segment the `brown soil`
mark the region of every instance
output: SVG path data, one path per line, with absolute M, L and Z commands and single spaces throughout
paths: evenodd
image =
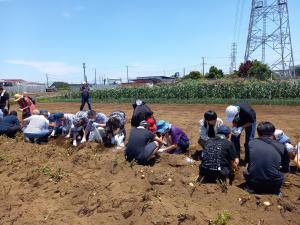
M 25 143 L 21 136 L 13 140 L 0 137 L 0 224 L 133 224 L 207 224 L 225 210 L 229 211 L 231 215 L 230 224 L 300 224 L 300 180 L 297 174 L 287 174 L 285 186 L 281 189 L 284 195 L 282 198 L 266 195 L 250 195 L 237 186 L 243 182 L 242 173 L 245 168 L 241 166 L 233 185 L 203 184 L 199 185 L 195 183 L 198 173 L 199 162 L 192 164 L 186 163 L 183 156 L 163 155 L 153 167 L 145 167 L 129 163 L 124 160 L 123 152 L 115 149 L 105 149 L 95 143 L 89 143 L 73 149 L 69 141 L 62 138 L 51 140 L 49 144 L 41 146 Z M 223 119 L 225 105 L 151 105 L 157 119 L 166 119 L 184 129 L 192 142 L 191 153 L 199 149 L 197 145 L 198 131 L 198 121 L 206 109 L 215 109 Z M 300 106 L 255 106 L 258 116 L 258 121 L 267 120 L 274 122 L 276 126 L 284 130 L 294 142 L 300 133 Z M 80 104 L 59 103 L 61 104 L 40 104 L 39 108 L 46 108 L 53 111 L 76 112 Z M 122 109 L 130 118 L 132 109 L 130 105 L 112 105 L 94 104 L 95 110 L 107 113 L 117 109 Z M 264 201 L 268 201 L 272 204 L 266 207 Z M 128 132 L 130 128 L 129 121 L 127 127 Z M 194 187 L 189 184 L 193 183 Z

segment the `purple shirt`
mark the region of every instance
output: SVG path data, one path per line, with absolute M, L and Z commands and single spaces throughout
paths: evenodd
M 186 141 L 190 141 L 189 140 L 185 133 L 179 128 L 178 128 L 174 125 L 171 126 L 170 136 L 171 134 L 171 139 L 173 144 L 178 144 L 181 138 Z

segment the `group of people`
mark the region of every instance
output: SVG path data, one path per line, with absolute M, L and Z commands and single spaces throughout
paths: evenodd
M 281 195 L 280 189 L 284 181 L 284 173 L 290 172 L 290 161 L 293 160 L 299 168 L 300 167 L 299 152 L 300 143 L 294 147 L 289 139 L 282 130 L 276 129 L 272 123 L 267 121 L 260 122 L 256 128 L 256 111 L 248 104 L 235 104 L 227 107 L 225 111 L 227 123 L 232 123 L 232 127 L 225 126 L 222 119 L 218 118 L 217 113 L 211 110 L 204 113 L 204 118 L 199 121 L 199 137 L 198 144 L 202 146 L 201 163 L 199 169 L 199 182 L 232 182 L 235 176 L 235 172 L 239 169 L 239 164 L 248 165 L 244 173 L 245 182 L 244 188 L 251 193 L 264 193 Z M 144 102 L 138 100 L 134 105 L 134 113 L 131 121 L 132 129 L 129 137 L 128 144 L 125 150 L 125 155 L 128 161 L 134 160 L 141 164 L 147 164 L 162 152 L 166 153 L 177 154 L 185 153 L 189 147 L 189 139 L 183 130 L 168 122 L 163 120 L 155 121 L 153 113 Z M 245 131 L 245 141 L 244 146 L 245 152 L 245 156 L 243 160 L 241 159 L 240 148 L 240 141 L 243 131 Z M 259 135 L 255 138 L 256 130 Z
M 186 153 L 190 145 L 190 141 L 185 132 L 174 124 L 164 120 L 155 120 L 153 112 L 144 101 L 137 99 L 133 104 L 133 111 L 131 119 L 131 130 L 126 147 L 125 140 L 127 135 L 125 130 L 126 116 L 123 111 L 114 111 L 108 116 L 103 113 L 92 110 L 90 103 L 88 86 L 84 86 L 81 90 L 82 96 L 82 104 L 79 112 L 74 114 L 61 112 L 50 113 L 45 109 L 38 110 L 34 100 L 30 97 L 17 94 L 14 96 L 22 115 L 22 122 L 20 122 L 16 111 L 10 111 L 9 94 L 0 86 L 0 135 L 5 135 L 14 139 L 17 132 L 22 132 L 26 141 L 39 144 L 47 143 L 50 138 L 62 135 L 66 138 L 70 138 L 74 146 L 87 141 L 94 141 L 102 143 L 107 147 L 116 146 L 125 147 L 124 156 L 129 161 L 135 161 L 141 164 L 147 164 L 153 162 L 161 153 L 178 154 Z M 289 172 L 291 159 L 300 167 L 299 150 L 300 142 L 295 148 L 282 130 L 276 129 L 272 123 L 267 121 L 261 122 L 256 126 L 256 111 L 248 104 L 235 104 L 227 107 L 225 111 L 227 123 L 231 123 L 232 127 L 225 126 L 222 119 L 218 117 L 216 112 L 210 110 L 204 113 L 204 118 L 199 121 L 199 144 L 202 148 L 201 157 L 201 163 L 199 169 L 199 182 L 233 181 L 235 173 L 239 168 L 239 164 L 247 164 L 247 168 L 244 172 L 245 184 L 244 188 L 251 193 L 261 193 L 280 194 L 280 189 L 284 180 L 284 173 Z M 245 131 L 245 158 L 241 160 L 240 147 L 240 141 L 243 131 Z M 88 112 L 83 110 L 85 103 L 88 103 L 89 108 Z M 254 138 L 257 130 L 258 137 Z
M 232 129 L 224 125 L 222 121 L 213 110 L 205 112 L 204 117 L 200 122 L 199 131 L 200 137 L 198 142 L 203 148 L 201 164 L 199 170 L 199 179 L 203 182 L 229 181 L 233 181 L 235 172 L 241 162 L 248 164 L 244 174 L 245 181 L 244 188 L 251 193 L 258 193 L 281 194 L 280 189 L 284 181 L 284 173 L 289 172 L 290 166 L 290 161 L 293 160 L 296 164 L 300 168 L 299 153 L 300 142 L 294 147 L 289 139 L 282 130 L 276 129 L 272 123 L 267 121 L 260 122 L 256 128 L 256 112 L 249 104 L 236 104 L 227 107 L 225 111 L 227 123 L 232 123 Z M 242 131 L 245 131 L 245 158 L 241 161 L 240 150 L 240 142 Z M 255 133 L 257 129 L 258 138 L 255 138 Z

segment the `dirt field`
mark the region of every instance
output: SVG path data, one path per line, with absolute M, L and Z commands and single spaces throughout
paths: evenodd
M 22 136 L 13 141 L 0 136 L 0 224 L 20 224 L 24 225 L 43 224 L 151 224 L 155 225 L 176 224 L 207 224 L 225 210 L 229 212 L 231 216 L 229 224 L 243 225 L 252 224 L 258 225 L 300 224 L 300 177 L 295 174 L 287 174 L 285 186 L 281 189 L 284 195 L 281 199 L 275 196 L 261 195 L 250 195 L 238 187 L 243 182 L 242 173 L 245 168 L 241 167 L 233 185 L 224 186 L 216 184 L 196 184 L 199 162 L 188 163 L 184 160 L 185 156 L 163 155 L 153 167 L 145 167 L 128 163 L 124 159 L 122 151 L 114 149 L 105 149 L 94 143 L 89 143 L 76 148 L 72 147 L 70 141 L 62 138 L 51 140 L 49 144 L 41 146 L 24 143 Z M 190 154 L 199 149 L 197 144 L 198 132 L 198 121 L 206 110 L 211 109 L 216 110 L 222 119 L 226 105 L 150 105 L 157 119 L 165 119 L 184 129 L 192 142 Z M 279 128 L 284 130 L 294 143 L 300 133 L 300 106 L 287 107 L 283 106 L 254 106 L 257 112 L 258 121 L 265 120 L 271 121 Z M 76 112 L 79 108 L 79 104 L 59 103 L 55 104 L 40 104 L 39 108 L 45 108 L 51 111 Z M 111 105 L 95 104 L 93 109 L 106 113 L 119 109 L 124 110 L 130 119 L 132 111 L 131 105 Z M 265 206 L 264 201 L 269 201 L 271 205 Z M 129 119 L 126 128 L 130 130 Z

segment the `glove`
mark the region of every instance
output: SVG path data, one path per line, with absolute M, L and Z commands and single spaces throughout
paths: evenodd
M 73 140 L 73 146 L 77 147 L 75 146 L 77 146 L 77 141 L 75 140 Z
M 97 128 L 99 125 L 98 123 L 94 122 L 92 124 L 93 127 Z
M 243 128 L 241 127 L 233 127 L 232 130 L 232 135 L 235 135 L 233 136 L 238 137 L 240 134 L 241 136 L 241 134 L 243 130 Z
M 82 138 L 81 143 L 81 144 L 86 142 L 86 138 Z

